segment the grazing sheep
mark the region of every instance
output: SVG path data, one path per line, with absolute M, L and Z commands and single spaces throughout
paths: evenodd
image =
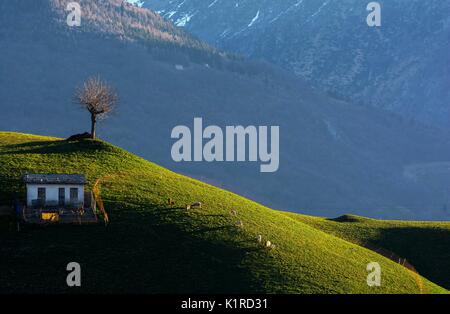
M 230 213 L 231 215 L 236 217 L 237 215 L 237 211 L 235 210 L 231 210 Z
M 258 243 L 262 243 L 262 235 L 258 235 L 256 238 Z
M 195 207 L 202 208 L 202 203 L 200 202 L 195 202 L 191 204 L 190 207 L 193 207 L 191 208 Z
M 186 210 L 190 210 L 191 209 L 191 205 L 186 205 Z
M 236 223 L 236 226 L 239 227 L 243 227 L 243 222 L 240 220 L 239 219 Z
M 267 240 L 269 241 L 266 241 L 266 247 L 269 248 L 273 245 L 272 244 L 271 241 Z

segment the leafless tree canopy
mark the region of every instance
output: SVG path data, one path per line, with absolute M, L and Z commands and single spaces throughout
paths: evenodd
M 114 89 L 98 77 L 91 77 L 83 85 L 76 90 L 75 95 L 75 101 L 83 107 L 81 108 L 88 110 L 91 116 L 91 137 L 96 138 L 96 124 L 98 118 L 104 118 L 114 111 L 118 101 L 118 96 Z
M 118 96 L 114 89 L 105 82 L 98 77 L 92 77 L 87 80 L 83 85 L 83 86 L 77 89 L 75 97 L 77 102 L 84 108 L 88 110 L 92 114 L 98 117 L 103 117 L 107 115 L 112 112 L 115 108 L 118 101 Z

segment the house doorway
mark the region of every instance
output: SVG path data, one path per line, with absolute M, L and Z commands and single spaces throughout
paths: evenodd
M 46 189 L 41 187 L 37 189 L 37 197 L 40 205 L 43 206 L 45 204 L 46 196 Z
M 59 206 L 64 206 L 65 204 L 65 188 L 59 188 L 58 193 L 58 202 Z
M 70 201 L 72 204 L 76 204 L 78 201 L 78 188 L 70 188 Z

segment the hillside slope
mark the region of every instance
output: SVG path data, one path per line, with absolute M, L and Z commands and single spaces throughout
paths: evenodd
M 339 1 L 335 0 L 220 0 L 216 1 L 192 0 L 145 0 L 143 5 L 159 12 L 162 16 L 212 44 L 228 50 L 271 61 L 295 73 L 321 89 L 357 103 L 386 108 L 409 118 L 448 128 L 450 117 L 449 107 L 450 95 L 448 87 L 449 68 L 450 2 L 438 0 L 409 0 L 381 1 L 382 26 L 378 28 L 370 28 L 365 21 L 369 12 L 365 9 L 370 1 L 360 0 Z
M 74 89 L 90 76 L 99 74 L 117 88 L 120 98 L 117 114 L 98 125 L 99 137 L 168 168 L 219 185 L 272 207 L 334 217 L 345 212 L 380 218 L 415 219 L 444 219 L 449 216 L 450 148 L 448 134 L 409 123 L 379 110 L 357 106 L 316 93 L 303 81 L 291 74 L 269 65 L 232 57 L 211 48 L 148 10 L 123 5 L 119 0 L 79 1 L 86 14 L 80 28 L 69 28 L 64 18 L 66 0 L 37 0 L 31 1 L 0 2 L 0 47 L 6 47 L 0 55 L 0 111 L 0 129 L 66 137 L 89 129 L 89 115 L 72 102 Z M 192 126 L 194 117 L 202 117 L 205 125 L 280 126 L 280 167 L 277 173 L 261 174 L 257 163 L 175 163 L 171 157 L 171 130 L 178 125 Z
M 402 258 L 406 258 L 411 265 L 420 273 L 431 280 L 447 288 L 450 288 L 450 252 L 448 248 L 450 247 L 450 222 L 416 222 L 394 221 L 384 221 L 349 215 L 345 215 L 335 219 L 326 219 L 317 217 L 307 216 L 296 214 L 284 213 L 290 217 L 318 229 L 357 244 L 375 249 L 379 249 L 388 250 L 388 253 L 394 253 Z
M 98 179 L 102 179 L 101 190 L 111 221 L 109 226 L 26 228 L 19 233 L 4 231 L 0 240 L 1 266 L 0 292 L 54 292 L 73 291 L 65 286 L 65 268 L 68 262 L 75 261 L 81 263 L 83 276 L 82 287 L 75 291 L 105 293 L 119 292 L 163 293 L 224 292 L 323 293 L 441 293 L 447 291 L 378 254 L 323 232 L 278 212 L 236 195 L 166 170 L 107 143 L 99 141 L 68 142 L 48 137 L 2 132 L 0 136 L 0 189 L 3 198 L 24 193 L 20 178 L 24 172 L 57 173 L 86 173 L 90 186 Z M 382 287 L 371 288 L 366 285 L 367 264 L 374 261 L 381 263 L 383 273 Z M 276 245 L 275 249 L 269 250 L 258 244 L 255 237 L 259 234 Z M 186 211 L 181 208 L 192 201 L 204 201 L 204 208 Z M 167 197 L 175 198 L 176 205 L 169 208 L 165 205 Z M 243 229 L 234 226 L 237 219 L 243 221 Z M 237 218 L 229 214 L 232 208 L 238 211 Z

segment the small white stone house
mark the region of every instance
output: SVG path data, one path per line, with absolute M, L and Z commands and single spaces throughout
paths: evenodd
M 58 206 L 60 207 L 84 204 L 84 200 L 86 179 L 84 175 L 76 174 L 26 174 L 24 177 L 24 181 L 26 185 L 26 202 L 27 206 Z

